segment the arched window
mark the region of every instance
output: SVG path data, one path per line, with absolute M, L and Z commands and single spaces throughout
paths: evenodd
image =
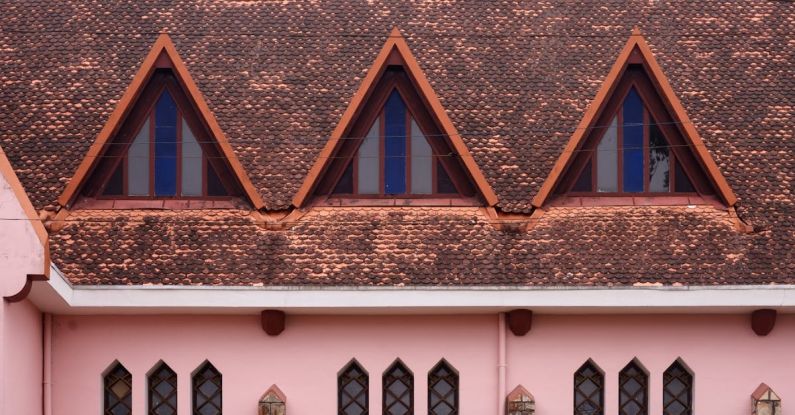
M 428 411 L 429 415 L 457 415 L 459 412 L 459 377 L 457 371 L 443 359 L 436 366 L 432 368 L 428 375 Z
M 192 380 L 192 389 L 193 415 L 222 415 L 222 374 L 209 362 L 205 362 L 194 374 Z
M 367 415 L 369 412 L 369 378 L 367 373 L 354 358 L 338 375 L 338 415 Z
M 600 368 L 590 359 L 575 372 L 574 379 L 574 415 L 604 415 L 604 375 Z
M 413 374 L 398 358 L 386 371 L 383 375 L 382 383 L 383 387 L 383 415 L 411 415 L 414 413 L 413 398 Z
M 177 415 L 177 375 L 166 363 L 162 362 L 148 375 L 149 415 Z
M 692 415 L 693 397 L 693 375 L 684 365 L 680 360 L 676 360 L 664 373 L 663 378 L 663 415 Z
M 132 376 L 121 363 L 116 362 L 104 375 L 104 415 L 131 415 L 132 411 L 132 405 L 131 401 L 132 391 Z
M 637 360 L 633 360 L 628 365 L 623 368 L 619 374 L 619 415 L 648 415 L 648 375 Z

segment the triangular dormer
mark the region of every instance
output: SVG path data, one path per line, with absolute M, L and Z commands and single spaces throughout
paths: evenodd
M 496 205 L 497 199 L 442 106 L 399 31 L 394 28 L 325 147 L 293 200 L 294 206 L 301 207 L 313 198 L 408 199 L 429 199 L 470 198 L 479 204 Z
M 715 197 L 728 206 L 733 206 L 736 199 L 675 94 L 641 34 L 636 28 L 575 132 L 533 201 L 535 207 L 543 206 L 550 194 L 569 196 L 659 196 L 686 195 Z
M 257 209 L 265 205 L 248 178 L 227 140 L 167 34 L 160 34 L 133 80 L 60 198 L 59 204 L 69 207 L 78 197 L 106 199 L 245 199 Z

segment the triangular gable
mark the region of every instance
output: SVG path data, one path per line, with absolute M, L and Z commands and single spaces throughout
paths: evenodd
M 578 126 L 531 204 L 537 208 L 542 207 L 549 197 L 567 174 L 570 166 L 595 128 L 606 105 L 611 99 L 625 72 L 630 64 L 641 64 L 664 106 L 686 143 L 683 147 L 688 148 L 699 167 L 720 199 L 728 206 L 733 206 L 736 202 L 736 197 L 713 159 L 705 147 L 703 141 L 693 125 L 642 35 L 636 27 L 633 32 Z
M 314 190 L 323 178 L 324 173 L 333 161 L 342 141 L 349 133 L 354 122 L 367 105 L 374 88 L 381 78 L 389 65 L 399 61 L 412 81 L 418 95 L 433 118 L 441 133 L 446 137 L 453 153 L 457 154 L 477 193 L 481 195 L 489 207 L 497 204 L 497 197 L 477 165 L 423 73 L 400 32 L 394 28 L 343 115 L 294 198 L 293 206 L 302 207 L 312 196 Z
M 232 148 L 179 55 L 170 37 L 164 33 L 159 36 L 127 89 L 76 171 L 58 200 L 59 204 L 68 207 L 75 199 L 78 193 L 90 176 L 107 149 L 106 145 L 117 133 L 136 103 L 157 68 L 167 64 L 177 78 L 183 92 L 191 102 L 212 139 L 218 144 L 219 158 L 225 160 L 226 164 L 245 195 L 256 209 L 264 207 L 264 203 L 242 167 Z

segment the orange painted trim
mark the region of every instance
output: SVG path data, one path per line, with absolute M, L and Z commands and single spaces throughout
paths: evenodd
M 26 299 L 32 289 L 32 285 L 34 281 L 45 281 L 49 280 L 49 276 L 41 274 L 27 274 L 24 286 L 17 293 L 10 296 L 3 297 L 6 302 L 13 303 L 18 302 Z
M 575 151 L 586 137 L 590 126 L 598 116 L 601 109 L 608 99 L 618 82 L 628 63 L 629 58 L 634 48 L 638 48 L 651 71 L 649 75 L 652 81 L 659 86 L 663 100 L 668 102 L 673 112 L 673 117 L 683 125 L 685 138 L 689 140 L 695 149 L 696 156 L 706 169 L 706 174 L 713 182 L 720 197 L 730 207 L 736 203 L 736 197 L 714 160 L 705 147 L 703 141 L 692 123 L 644 38 L 639 30 L 635 28 L 599 90 L 551 171 L 532 201 L 532 205 L 537 208 L 544 205 L 571 160 Z
M 9 185 L 23 210 L 43 248 L 44 261 L 43 268 L 43 275 L 48 277 L 50 272 L 50 259 L 49 238 L 48 233 L 44 225 L 17 176 L 9 160 L 0 146 L 0 173 Z
M 88 175 L 98 161 L 106 143 L 113 137 L 135 103 L 157 65 L 158 58 L 163 52 L 172 62 L 174 71 L 178 78 L 186 89 L 186 93 L 194 102 L 200 115 L 207 124 L 213 137 L 217 142 L 223 155 L 226 159 L 240 183 L 245 193 L 256 209 L 263 208 L 265 204 L 235 154 L 221 128 L 191 76 L 186 66 L 180 57 L 171 39 L 166 33 L 161 33 L 152 48 L 143 61 L 141 66 L 104 126 L 58 200 L 59 205 L 66 207 L 73 201 Z
M 368 94 L 388 64 L 387 60 L 392 50 L 396 49 L 406 64 L 406 72 L 416 82 L 420 95 L 428 102 L 430 112 L 439 120 L 442 132 L 448 136 L 455 151 L 460 155 L 464 165 L 473 179 L 478 190 L 483 196 L 488 206 L 493 206 L 497 204 L 498 198 L 469 151 L 421 69 L 415 57 L 410 50 L 405 39 L 397 28 L 393 28 L 386 42 L 368 71 L 359 88 L 352 98 L 330 138 L 320 153 L 293 199 L 292 204 L 296 207 L 302 207 L 308 200 L 319 179 L 319 175 L 324 171 L 330 161 L 334 151 L 359 110 Z

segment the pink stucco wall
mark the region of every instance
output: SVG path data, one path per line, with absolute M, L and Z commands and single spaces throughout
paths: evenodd
M 2 387 L 1 414 L 17 414 L 34 415 L 42 413 L 42 326 L 41 313 L 28 300 L 12 304 L 4 302 L 0 303 L 0 317 L 2 329 L 2 365 L 0 374 L 0 383 Z
M 780 315 L 775 329 L 768 337 L 758 337 L 751 331 L 749 314 L 720 316 L 693 315 L 658 316 L 537 316 L 532 331 L 523 338 L 510 337 L 508 380 L 509 389 L 521 382 L 535 397 L 539 414 L 571 414 L 573 405 L 572 375 L 589 357 L 605 371 L 605 414 L 618 414 L 618 372 L 636 356 L 650 373 L 650 406 L 652 415 L 662 413 L 662 378 L 664 370 L 679 356 L 695 373 L 695 415 L 750 415 L 750 395 L 761 382 L 765 382 L 782 397 L 784 406 L 795 397 L 795 353 L 795 315 Z
M 225 414 L 254 415 L 258 398 L 274 382 L 286 394 L 290 415 L 335 414 L 336 396 L 336 374 L 354 356 L 370 374 L 370 404 L 372 413 L 380 413 L 382 373 L 398 356 L 415 374 L 415 401 L 420 408 L 427 399 L 425 388 L 428 372 L 443 356 L 461 372 L 461 390 L 485 392 L 462 394 L 463 414 L 493 414 L 495 403 L 492 392 L 496 386 L 496 315 L 458 317 L 329 317 L 289 316 L 287 331 L 277 337 L 269 337 L 262 331 L 258 316 L 224 317 L 220 316 L 142 317 L 117 316 L 85 317 L 57 316 L 54 322 L 54 398 L 55 415 L 80 415 L 101 413 L 100 374 L 117 358 L 133 375 L 134 388 L 133 395 L 134 414 L 143 415 L 146 407 L 145 375 L 161 358 L 178 373 L 180 413 L 188 413 L 190 406 L 190 375 L 206 358 L 222 372 L 224 385 L 223 398 Z
M 42 414 L 42 340 L 41 313 L 28 300 L 12 304 L 0 299 L 0 414 L 20 414 L 31 415 Z M 11 177 L 11 171 L 0 150 L 0 222 L 0 297 L 16 294 L 24 286 L 27 274 L 41 274 L 44 270 L 44 248 L 41 241 L 37 235 L 32 222 L 28 221 L 23 203 L 29 204 L 28 200 L 20 201 L 11 186 L 19 186 L 16 177 Z
M 101 412 L 101 373 L 117 358 L 134 374 L 134 415 L 146 413 L 145 374 L 162 358 L 178 373 L 180 414 L 188 413 L 190 406 L 190 374 L 207 358 L 223 373 L 225 414 L 255 415 L 257 398 L 272 384 L 277 384 L 287 396 L 290 415 L 330 414 L 335 412 L 337 372 L 354 356 L 370 373 L 370 413 L 381 413 L 380 374 L 399 356 L 415 373 L 415 414 L 425 415 L 427 372 L 443 356 L 461 372 L 461 415 L 483 415 L 496 413 L 497 395 L 497 315 L 466 316 L 289 316 L 287 331 L 277 337 L 269 337 L 261 330 L 257 316 L 56 316 L 54 327 L 54 415 L 81 415 Z M 607 373 L 606 414 L 617 414 L 617 372 L 634 357 L 638 357 L 651 374 L 651 414 L 660 414 L 662 371 L 679 356 L 695 371 L 696 395 L 696 415 L 749 415 L 750 393 L 764 380 L 785 399 L 795 396 L 795 357 L 791 354 L 795 339 L 795 316 L 781 316 L 774 333 L 761 339 L 751 332 L 747 316 L 540 316 L 535 317 L 533 330 L 521 339 L 508 334 L 508 391 L 521 382 L 536 397 L 539 414 L 572 414 L 572 373 L 590 357 Z

